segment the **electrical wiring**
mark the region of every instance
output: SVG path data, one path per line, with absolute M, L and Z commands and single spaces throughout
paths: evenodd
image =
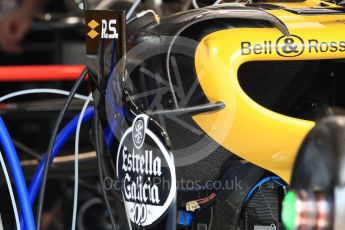
M 76 116 L 61 130 L 56 139 L 54 147 L 50 161 L 51 162 L 59 152 L 71 135 L 75 132 L 80 115 L 80 114 Z M 41 183 L 45 164 L 47 155 L 44 155 L 38 166 L 29 186 L 29 198 L 31 205 L 33 205 L 35 201 L 37 195 L 40 188 Z M 87 109 L 83 118 L 82 123 L 83 124 L 88 121 L 91 120 L 94 115 L 94 108 L 92 107 Z M 23 222 L 22 217 L 20 218 L 21 226 L 23 226 Z
M 80 130 L 82 122 L 82 118 L 83 118 L 87 108 L 89 104 L 92 99 L 92 93 L 90 93 L 90 94 L 87 101 L 85 103 L 80 114 L 77 125 L 75 140 L 75 167 L 74 186 L 74 195 L 73 204 L 72 221 L 72 225 L 71 229 L 74 230 L 76 226 L 77 208 L 78 194 L 79 176 L 78 172 L 79 168 L 78 164 L 79 144 Z
M 17 140 L 13 138 L 12 140 L 13 142 L 15 147 L 20 150 L 24 153 L 25 153 L 32 158 L 37 160 L 41 160 L 41 158 L 40 154 L 39 154 L 35 151 L 29 147 Z
M 248 193 L 245 199 L 244 200 L 244 204 L 248 202 L 248 201 L 252 196 L 257 189 L 258 188 L 264 184 L 270 181 L 272 181 L 281 186 L 285 189 L 287 187 L 282 183 L 280 178 L 276 176 L 269 176 L 271 177 L 267 177 L 259 181 Z
M 87 181 L 85 181 L 80 178 L 78 180 L 79 187 L 84 189 L 84 191 L 95 197 L 102 198 L 102 194 L 96 189 L 98 188 L 93 187 L 93 184 L 91 184 Z M 70 176 L 68 179 L 72 182 L 74 182 L 74 176 Z
M 41 89 L 33 89 L 23 90 L 11 93 L 0 97 L 0 102 L 3 102 L 12 98 L 25 95 L 46 93 L 49 94 L 55 94 L 68 96 L 71 93 L 63 90 L 47 88 L 43 88 Z M 54 148 L 54 152 L 53 157 L 57 154 L 64 144 L 70 135 L 74 132 L 77 121 L 76 120 L 80 117 L 77 116 L 61 131 L 57 138 Z M 30 185 L 29 190 L 29 197 L 31 205 L 33 204 L 37 195 L 38 190 L 41 183 L 42 176 L 44 163 L 44 158 L 35 174 Z M 91 109 L 87 112 L 87 116 L 85 116 L 83 122 L 85 122 L 93 117 L 93 109 Z M 79 94 L 75 94 L 74 97 L 75 98 L 87 101 L 89 97 Z M 20 225 L 24 227 L 22 215 L 21 217 Z
M 0 230 L 4 230 L 2 219 L 1 214 L 0 215 Z
M 80 114 L 79 114 L 72 119 L 60 132 L 56 139 L 52 155 L 50 161 L 52 161 L 59 152 L 63 146 L 69 138 L 75 131 L 76 130 L 77 122 L 80 116 Z M 47 156 L 45 155 L 42 159 L 31 181 L 29 188 L 29 196 L 31 204 L 33 204 L 37 195 L 40 185 L 42 179 L 44 164 L 45 164 L 45 160 Z M 94 108 L 92 107 L 87 109 L 83 118 L 82 123 L 82 124 L 90 120 L 94 115 Z
M 95 115 L 94 120 L 94 127 L 95 133 L 94 135 L 96 148 L 96 152 L 98 164 L 99 177 L 102 193 L 103 197 L 111 223 L 112 227 L 113 230 L 117 230 L 114 218 L 112 214 L 112 213 L 109 201 L 107 194 L 103 185 L 103 171 L 104 166 L 102 163 L 102 158 L 101 154 L 102 154 L 100 142 L 99 124 L 99 119 L 97 115 Z
M 198 4 L 197 5 L 197 0 L 192 0 L 192 4 L 195 9 L 196 9 L 200 8 Z
M 132 5 L 131 7 L 126 14 L 126 20 L 129 20 L 134 12 L 141 2 L 141 0 L 135 0 Z
M 0 115 L 0 143 L 2 147 L 6 157 L 7 162 L 11 172 L 15 186 L 20 206 L 23 216 L 24 221 L 25 229 L 30 230 L 34 230 L 36 226 L 32 208 L 28 198 L 29 196 L 24 176 L 17 153 L 14 147 L 13 143 L 3 120 Z
M 200 8 L 197 2 L 197 0 L 192 0 L 192 4 L 195 9 L 196 9 Z M 211 5 L 216 5 L 220 4 L 223 0 L 217 0 Z M 235 3 L 238 3 L 238 1 L 235 1 Z
M 189 201 L 186 204 L 186 210 L 189 211 L 193 212 L 198 209 L 200 209 L 204 207 L 209 205 L 210 204 L 212 200 L 213 202 L 216 197 L 217 196 L 216 193 L 211 193 L 209 196 L 195 200 Z
M 37 223 L 37 230 L 41 229 L 40 228 L 40 225 L 43 208 L 44 198 L 47 179 L 50 161 L 53 151 L 55 141 L 57 134 L 58 136 L 58 131 L 69 106 L 73 98 L 85 77 L 87 76 L 87 68 L 85 68 L 82 73 L 80 77 L 76 82 L 73 87 L 65 103 L 63 108 L 60 113 L 55 124 L 50 140 L 47 153 L 47 156 L 45 160 L 44 170 L 43 174 L 38 202 L 37 209 L 36 221 Z
M 138 13 L 133 17 L 129 19 L 126 21 L 126 25 L 128 25 L 133 22 L 142 17 L 150 13 L 150 15 L 151 13 L 158 24 L 160 22 L 160 18 L 158 14 L 154 13 L 156 12 L 152 10 L 145 10 L 143 11 L 142 11 Z
M 87 0 L 83 0 L 83 6 L 85 12 L 88 8 Z
M 70 92 L 62 90 L 57 89 L 43 88 L 41 89 L 33 89 L 23 90 L 11 93 L 8 94 L 0 97 L 0 102 L 3 102 L 11 98 L 31 94 L 44 94 L 42 93 L 49 94 L 55 94 L 68 96 Z M 85 102 L 88 98 L 88 97 L 83 95 L 77 94 L 75 94 L 74 97 L 78 99 L 85 100 Z
M 208 197 L 202 198 L 195 201 L 200 205 L 206 204 L 207 203 L 213 200 L 216 196 L 216 195 L 215 193 L 211 193 Z
M 90 74 L 89 77 L 89 79 L 93 82 L 97 89 L 101 94 L 104 98 L 106 95 L 104 91 L 101 87 L 97 80 L 94 76 Z
M 216 3 L 215 1 L 213 5 L 217 5 L 224 0 L 217 0 Z
M 102 2 L 101 0 L 95 8 L 95 10 L 109 10 L 111 6 L 112 5 L 118 1 L 116 0 L 102 0 Z
M 11 201 L 14 214 L 16 224 L 16 228 L 17 230 L 21 230 L 19 219 L 18 211 L 16 202 L 13 191 L 9 175 L 3 158 L 2 153 L 0 150 L 0 161 L 2 169 L 4 174 L 8 189 Z M 1 224 L 0 229 L 3 229 L 2 224 L 1 218 L 0 220 Z
M 281 188 L 282 186 L 285 191 L 287 189 L 287 185 L 279 179 L 275 180 L 277 179 L 272 180 L 277 184 L 281 186 Z

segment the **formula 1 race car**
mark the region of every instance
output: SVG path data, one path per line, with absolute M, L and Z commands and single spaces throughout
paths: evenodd
M 152 11 L 148 10 L 126 19 L 123 11 L 86 11 L 87 45 L 87 64 L 94 91 L 98 116 L 95 123 L 96 146 L 102 154 L 107 176 L 111 177 L 112 199 L 116 220 L 120 229 L 193 229 L 197 230 L 248 229 L 262 230 L 277 229 L 289 229 L 344 229 L 345 150 L 344 146 L 345 122 L 341 108 L 345 106 L 345 9 L 337 4 L 315 0 L 300 1 L 273 1 L 253 2 L 249 4 L 223 3 L 180 13 L 161 19 Z

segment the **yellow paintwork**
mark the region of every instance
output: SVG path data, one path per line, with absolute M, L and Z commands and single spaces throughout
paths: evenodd
M 345 52 L 340 51 L 334 52 L 316 52 L 313 47 L 309 53 L 309 40 L 313 39 L 330 44 L 332 42 L 340 43 L 345 41 L 345 15 L 300 16 L 283 10 L 273 10 L 268 11 L 280 18 L 288 27 L 291 34 L 301 37 L 305 44 L 304 52 L 298 57 L 281 57 L 276 52 L 275 43 L 283 34 L 275 28 L 239 28 L 217 31 L 206 36 L 198 45 L 195 56 L 195 65 L 200 84 L 208 98 L 211 102 L 222 101 L 227 105 L 222 111 L 202 114 L 193 117 L 199 126 L 211 137 L 221 145 L 237 155 L 255 164 L 275 173 L 288 182 L 290 181 L 292 166 L 299 147 L 307 132 L 314 126 L 314 122 L 285 116 L 266 109 L 249 98 L 241 88 L 237 78 L 237 70 L 243 63 L 251 61 L 288 60 L 335 59 L 345 58 Z M 259 54 L 241 55 L 241 42 L 249 42 L 262 45 L 268 48 L 268 43 L 264 41 L 272 41 L 272 54 Z M 309 1 L 299 4 L 300 8 L 315 5 L 315 1 Z M 300 51 L 304 45 L 297 42 Z M 279 51 L 283 45 L 279 43 Z
M 278 6 L 282 6 L 286 8 L 307 8 L 320 7 L 321 3 L 324 5 L 328 5 L 328 7 L 340 7 L 335 4 L 328 2 L 317 0 L 313 0 L 299 1 L 301 2 L 295 1 L 280 1 L 278 2 L 274 0 L 271 1 L 269 0 L 264 3 L 273 4 Z

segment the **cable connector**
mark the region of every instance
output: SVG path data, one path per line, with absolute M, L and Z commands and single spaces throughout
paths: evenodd
M 150 10 L 145 10 L 143 11 L 142 11 L 136 14 L 134 17 L 130 18 L 126 21 L 126 25 L 128 25 L 133 22 L 150 13 L 151 15 L 152 13 L 153 17 L 158 25 L 159 22 L 160 24 L 160 19 L 159 15 L 154 12 L 156 11 Z
M 193 200 L 195 201 L 190 201 L 186 203 L 186 211 L 189 211 L 193 212 L 198 209 L 200 209 L 200 206 L 197 201 Z

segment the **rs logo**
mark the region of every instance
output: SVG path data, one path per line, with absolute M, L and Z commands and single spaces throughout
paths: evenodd
M 117 39 L 118 37 L 117 29 L 116 28 L 116 24 L 117 20 L 116 19 L 108 20 L 102 19 L 101 24 L 102 22 L 101 31 L 101 38 L 104 39 Z M 100 33 L 96 30 L 98 30 L 99 24 L 96 20 L 92 20 L 88 23 L 88 27 L 92 29 L 86 34 L 92 39 L 96 38 Z
M 103 19 L 102 22 L 102 29 L 101 38 L 106 39 L 113 39 L 118 38 L 118 34 L 116 28 L 116 22 L 118 22 L 114 19 L 108 21 Z

